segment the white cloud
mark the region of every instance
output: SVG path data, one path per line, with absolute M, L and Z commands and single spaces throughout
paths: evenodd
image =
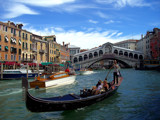
M 104 4 L 111 4 L 115 7 L 118 8 L 116 7 L 121 8 L 127 6 L 127 5 L 133 7 L 139 7 L 146 6 L 150 6 L 150 4 L 145 2 L 144 0 L 95 0 L 99 3 Z
M 71 45 L 75 45 L 81 47 L 81 49 L 90 49 L 96 47 L 105 43 L 108 42 L 114 43 L 117 42 L 124 40 L 131 39 L 140 39 L 140 35 L 129 35 L 120 37 L 118 36 L 122 35 L 122 32 L 120 32 L 113 30 L 109 30 L 101 32 L 95 31 L 86 32 L 84 31 L 80 31 L 70 30 L 66 31 L 62 28 L 58 28 L 63 30 L 65 31 L 60 31 L 54 28 L 55 27 L 50 28 L 46 28 L 42 30 L 36 30 L 31 27 L 27 29 L 27 30 L 35 34 L 43 36 L 52 35 L 56 35 L 57 41 L 57 42 L 61 44 L 64 40 L 65 43 L 70 43 Z
M 106 21 L 105 24 L 110 24 L 115 22 L 112 20 L 108 20 L 110 21 Z
M 14 0 L 14 2 L 26 4 L 35 6 L 48 7 L 52 6 L 59 5 L 66 3 L 74 2 L 76 0 Z
M 40 14 L 34 11 L 22 4 L 12 4 L 12 8 L 11 6 L 7 6 L 5 7 L 9 9 L 6 10 L 10 13 L 4 15 L 3 17 L 6 18 L 14 18 L 24 14 L 29 14 L 33 15 Z
M 89 21 L 90 23 L 94 23 L 94 24 L 98 23 L 98 21 L 90 20 Z
M 123 32 L 120 32 L 116 35 L 119 36 L 123 34 Z
M 99 11 L 100 12 L 96 12 L 97 15 L 102 18 L 108 19 L 109 17 L 109 16 Z

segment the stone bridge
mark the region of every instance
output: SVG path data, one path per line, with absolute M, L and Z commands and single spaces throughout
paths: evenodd
M 111 43 L 106 43 L 101 46 L 97 48 L 91 49 L 87 51 L 82 52 L 74 55 L 72 60 L 73 66 L 80 65 L 82 67 L 89 67 L 93 65 L 95 63 L 99 62 L 103 60 L 116 60 L 124 65 L 128 67 L 128 66 L 132 67 L 140 63 L 138 62 L 144 58 L 144 57 L 142 52 L 124 48 L 115 46 Z

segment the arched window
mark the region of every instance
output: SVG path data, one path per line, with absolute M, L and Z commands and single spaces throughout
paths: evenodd
M 103 51 L 101 49 L 99 52 L 99 56 L 103 55 Z
M 123 51 L 119 51 L 119 55 L 123 55 Z
M 85 54 L 84 56 L 84 60 L 87 60 L 88 58 L 89 57 Z
M 98 53 L 96 52 L 94 52 L 94 57 L 98 57 Z
M 136 54 L 134 54 L 134 58 L 137 59 L 138 59 L 138 55 Z
M 76 56 L 73 61 L 74 61 L 74 63 L 78 62 L 77 57 Z
M 143 58 L 142 54 L 141 56 L 140 54 L 139 59 L 142 60 Z
M 117 54 L 118 54 L 118 50 L 114 50 L 114 53 Z
M 128 57 L 128 52 L 124 52 L 124 56 Z
M 133 58 L 133 54 L 131 53 L 129 53 L 129 58 Z
M 89 53 L 89 59 L 93 58 L 93 57 L 92 53 Z
M 82 61 L 83 61 L 83 60 L 82 56 L 79 56 L 79 62 Z

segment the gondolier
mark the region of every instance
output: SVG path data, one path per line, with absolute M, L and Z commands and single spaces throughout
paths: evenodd
M 114 79 L 114 84 L 118 84 L 118 78 L 120 75 L 120 66 L 118 65 L 116 60 L 114 60 L 114 65 L 113 63 L 114 71 L 113 75 Z

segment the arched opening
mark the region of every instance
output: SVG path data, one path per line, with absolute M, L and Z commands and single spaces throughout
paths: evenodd
M 129 53 L 129 58 L 133 58 L 133 54 L 131 53 Z
M 94 52 L 94 57 L 98 57 L 98 53 L 96 52 Z
M 117 54 L 118 54 L 118 50 L 114 50 L 114 53 Z
M 139 59 L 142 60 L 143 58 L 142 54 L 141 56 L 140 54 Z
M 88 58 L 89 57 L 85 54 L 84 56 L 84 60 L 87 60 Z
M 123 51 L 119 51 L 119 55 L 123 55 Z
M 103 51 L 101 49 L 99 52 L 99 56 L 103 55 Z
M 128 52 L 124 52 L 124 56 L 128 57 Z
M 92 53 L 89 53 L 89 59 L 93 58 L 93 57 Z
M 79 56 L 79 62 L 83 61 L 83 60 L 82 56 Z
M 134 54 L 134 58 L 137 59 L 138 59 L 138 55 L 136 54 Z
M 24 61 L 24 54 L 23 52 L 22 58 Z
M 78 60 L 76 56 L 73 61 L 74 63 L 78 62 Z
M 28 56 L 26 53 L 26 61 Z

